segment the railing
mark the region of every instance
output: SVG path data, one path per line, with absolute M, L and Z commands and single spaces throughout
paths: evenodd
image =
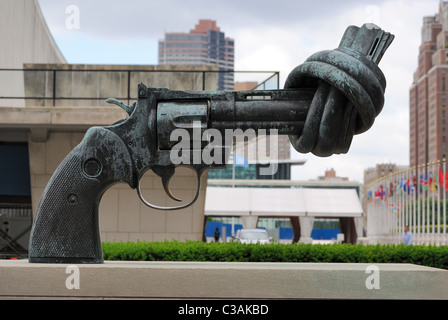
M 26 247 L 23 243 L 24 242 L 19 240 L 30 232 L 32 224 L 32 208 L 31 204 L 10 204 L 0 203 L 0 259 L 3 259 L 13 257 L 26 257 L 27 253 Z M 15 230 L 12 235 L 9 229 L 10 223 L 15 225 Z M 20 225 L 20 229 L 16 228 Z M 19 242 L 23 242 L 21 246 Z
M 446 160 L 422 165 L 388 175 L 369 185 L 367 189 L 367 237 L 372 244 L 401 244 L 405 225 L 409 226 L 413 239 L 413 244 L 422 245 L 447 245 L 448 241 L 447 234 L 447 205 L 448 177 Z
M 254 90 L 268 90 L 279 89 L 280 87 L 280 83 L 279 74 L 280 73 L 276 72 L 273 74 L 265 80 L 263 81 L 254 88 Z
M 260 82 L 259 89 L 265 88 L 274 89 L 279 89 L 279 71 L 230 71 L 208 70 L 156 70 L 134 69 L 75 69 L 0 69 L 0 101 L 5 100 L 24 100 L 49 101 L 44 104 L 56 106 L 57 102 L 65 100 L 91 101 L 95 100 L 102 101 L 112 97 L 130 103 L 137 98 L 137 84 L 143 82 L 153 87 L 166 87 L 173 90 L 193 90 L 193 88 L 205 90 L 215 90 L 219 74 L 228 73 L 241 76 L 245 74 L 245 78 L 251 77 Z M 169 88 L 166 77 L 158 75 L 170 73 L 180 77 L 184 74 L 195 75 L 185 81 L 186 88 Z M 21 90 L 17 85 L 11 86 L 11 82 L 23 83 Z M 80 88 L 88 88 L 81 92 Z M 114 86 L 107 86 L 110 82 Z M 179 80 L 180 85 L 183 80 Z M 208 78 L 210 76 L 215 78 Z
M 19 218 L 29 218 L 31 222 L 32 212 L 32 208 L 31 204 L 14 204 L 0 203 L 0 222 L 2 219 Z

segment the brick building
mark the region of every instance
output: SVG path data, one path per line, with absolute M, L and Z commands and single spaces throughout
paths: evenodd
M 166 33 L 164 40 L 159 40 L 159 65 L 206 65 L 210 64 L 219 66 L 218 86 L 218 90 L 233 90 L 234 82 L 234 78 L 233 74 L 234 68 L 234 40 L 225 36 L 225 33 L 220 30 L 215 21 L 211 20 L 199 20 L 199 23 L 188 33 Z
M 419 49 L 418 64 L 410 91 L 410 167 L 444 159 L 448 156 L 447 143 L 447 127 L 446 123 L 447 101 L 447 82 L 448 59 L 448 1 L 441 1 L 438 13 L 433 16 L 424 17 L 421 36 L 422 42 Z

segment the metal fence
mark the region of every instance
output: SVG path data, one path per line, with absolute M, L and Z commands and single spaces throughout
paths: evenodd
M 16 204 L 0 203 L 0 219 L 21 218 L 30 218 L 31 220 L 32 214 L 32 208 L 31 204 Z
M 31 204 L 10 204 L 0 203 L 0 259 L 3 259 L 11 257 L 26 257 L 27 253 L 27 247 L 28 237 L 32 224 L 32 208 Z
M 367 189 L 367 235 L 370 243 L 377 244 L 401 244 L 405 225 L 408 226 L 413 236 L 413 244 L 420 245 L 447 245 L 447 204 L 448 178 L 446 159 L 422 165 L 388 175 L 369 185 Z

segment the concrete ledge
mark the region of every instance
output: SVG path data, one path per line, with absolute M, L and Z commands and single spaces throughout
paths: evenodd
M 242 299 L 246 298 L 265 299 L 448 299 L 448 271 L 439 269 L 406 264 L 342 264 L 310 263 L 232 263 L 210 262 L 106 262 L 101 265 L 78 265 L 79 275 L 79 289 L 67 289 L 66 282 L 73 283 L 74 272 L 64 264 L 31 264 L 26 260 L 1 260 L 0 265 L 0 299 L 81 299 L 201 299 Z M 379 289 L 369 289 L 366 283 L 379 285 Z M 374 266 L 370 272 L 368 266 Z

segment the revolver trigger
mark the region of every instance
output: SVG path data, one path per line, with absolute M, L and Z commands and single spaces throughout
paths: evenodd
M 169 188 L 169 178 L 168 180 L 163 177 L 162 178 L 162 184 L 165 191 L 168 196 L 172 199 L 176 201 L 181 202 L 182 200 L 174 196 Z
M 170 178 L 171 179 L 175 172 L 175 168 L 173 167 L 166 167 L 156 166 L 152 168 L 153 172 L 157 174 L 162 180 L 162 184 L 165 191 L 168 196 L 172 199 L 176 201 L 181 202 L 182 200 L 173 195 L 169 187 Z
M 200 181 L 202 173 L 206 167 L 197 167 L 195 168 L 197 179 L 197 188 L 196 193 L 192 201 L 186 204 L 181 205 L 172 207 L 165 207 L 154 205 L 147 201 L 144 197 L 142 193 L 140 183 L 137 187 L 137 191 L 138 195 L 143 203 L 147 206 L 154 209 L 161 210 L 177 210 L 189 207 L 197 200 L 200 192 L 200 187 L 201 183 Z M 175 167 L 173 166 L 155 166 L 150 169 L 154 170 L 152 171 L 162 178 L 163 186 L 168 196 L 173 199 L 177 201 L 182 201 L 173 196 L 168 187 L 170 178 L 174 175 Z

